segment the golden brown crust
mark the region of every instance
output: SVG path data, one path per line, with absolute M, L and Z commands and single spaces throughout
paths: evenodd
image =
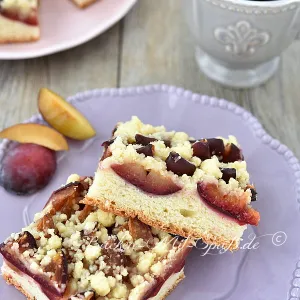
M 0 44 L 10 43 L 14 43 L 33 42 L 39 40 L 40 36 L 39 26 L 29 25 L 26 24 L 21 22 L 9 19 L 0 15 Z
M 162 300 L 166 299 L 177 286 L 185 277 L 184 273 L 182 271 L 182 274 L 180 276 L 173 285 L 173 286 L 169 288 L 171 289 L 168 289 L 164 295 L 159 299 L 155 299 L 158 300 Z
M 93 3 L 97 1 L 98 0 L 86 0 L 84 1 L 80 0 L 82 1 L 76 0 L 72 0 L 77 6 L 81 8 L 85 8 Z
M 21 37 L 13 37 L 13 36 L 10 38 L 4 38 L 2 39 L 0 35 L 0 44 L 18 43 L 33 42 L 38 41 L 40 38 L 40 36 L 36 36 L 32 35 L 32 36 L 26 39 Z
M 105 211 L 113 213 L 120 216 L 135 218 L 136 217 L 142 222 L 153 227 L 161 230 L 170 233 L 194 239 L 199 239 L 199 234 L 191 230 L 184 230 L 181 228 L 172 224 L 167 225 L 162 222 L 145 215 L 142 211 L 136 211 L 128 209 L 126 210 L 122 210 L 112 201 L 105 199 L 98 198 L 94 199 L 86 196 L 82 202 L 85 204 L 96 206 Z M 226 240 L 220 237 L 216 237 L 213 233 L 211 234 L 203 233 L 201 238 L 205 243 L 214 245 L 219 246 L 230 251 L 237 250 L 239 244 L 237 240 Z
M 24 294 L 27 299 L 28 300 L 36 300 L 35 298 L 31 297 L 32 296 L 28 294 L 17 281 L 15 281 L 13 277 L 11 275 L 4 273 L 2 275 L 5 280 L 8 283 L 6 284 L 12 285 L 23 294 Z
M 1 36 L 0 38 L 0 44 L 18 43 L 22 43 L 33 42 L 38 41 L 40 37 L 34 38 L 36 37 L 33 37 L 29 39 L 17 39 L 13 38 L 9 39 L 1 39 Z
M 22 287 L 18 282 L 13 279 L 11 275 L 4 273 L 2 275 L 8 285 L 12 285 L 23 294 L 24 294 L 27 299 L 28 300 L 37 300 L 29 295 Z M 182 273 L 180 276 L 172 286 L 172 287 L 169 288 L 163 296 L 155 300 L 163 300 L 167 298 L 167 297 L 177 286 L 185 277 L 184 273 L 182 271 Z

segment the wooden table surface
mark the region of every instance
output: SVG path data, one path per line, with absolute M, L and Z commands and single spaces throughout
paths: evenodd
M 247 90 L 235 90 L 224 87 L 207 79 L 199 70 L 194 59 L 194 49 L 193 40 L 183 19 L 180 0 L 167 0 L 161 1 L 139 0 L 137 4 L 125 18 L 105 33 L 91 41 L 74 49 L 42 58 L 19 61 L 0 61 L 0 129 L 4 128 L 28 118 L 37 111 L 37 93 L 40 87 L 46 86 L 65 96 L 69 96 L 83 90 L 106 87 L 117 87 L 141 85 L 160 83 L 175 85 L 200 93 L 227 99 L 244 107 L 253 113 L 261 122 L 270 134 L 289 146 L 300 158 L 300 42 L 296 42 L 283 54 L 279 72 L 266 84 L 258 88 Z

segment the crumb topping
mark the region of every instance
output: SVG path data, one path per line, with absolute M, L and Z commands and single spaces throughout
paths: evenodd
M 166 131 L 165 126 L 154 126 L 147 124 L 143 124 L 140 119 L 134 116 L 130 121 L 118 124 L 113 135 L 113 139 L 104 143 L 104 145 L 109 154 L 101 163 L 104 168 L 114 164 L 121 164 L 130 162 L 134 162 L 144 167 L 146 171 L 154 170 L 164 176 L 169 176 L 176 183 L 180 186 L 195 189 L 195 184 L 202 181 L 213 182 L 226 190 L 236 191 L 238 193 L 245 190 L 249 184 L 249 174 L 247 171 L 247 167 L 235 136 L 230 136 L 227 138 L 220 137 L 212 139 L 202 139 L 196 140 L 184 132 Z M 138 151 L 147 144 L 151 144 L 153 155 L 145 154 L 144 150 Z M 177 159 L 171 165 L 167 163 L 172 155 L 173 159 L 176 153 Z M 228 169 L 233 169 L 230 173 Z M 251 201 L 251 195 L 248 200 Z
M 142 290 L 160 276 L 184 242 L 173 238 L 170 234 L 152 228 L 136 219 L 130 219 L 114 215 L 92 207 L 82 219 L 82 213 L 85 209 L 77 196 L 72 203 L 68 199 L 64 199 L 72 209 L 68 209 L 64 206 L 60 206 L 61 210 L 54 210 L 54 207 L 58 207 L 57 198 L 53 198 L 48 204 L 43 211 L 35 216 L 34 222 L 17 234 L 12 234 L 10 238 L 6 240 L 5 244 L 10 246 L 11 250 L 17 252 L 19 256 L 33 272 L 43 274 L 58 286 L 65 289 L 65 295 L 72 299 L 90 299 L 89 296 L 101 297 L 105 300 L 112 299 L 139 299 L 137 291 Z M 73 180 L 79 180 L 80 176 L 72 175 L 69 179 L 68 189 L 72 188 Z M 90 185 L 93 181 L 89 178 L 84 180 Z M 47 217 L 51 222 L 40 221 Z M 60 192 L 64 193 L 63 187 Z M 42 229 L 39 225 L 44 224 Z M 85 191 L 81 191 L 82 196 Z
M 38 4 L 37 0 L 2 0 L 4 1 L 0 1 L 0 13 L 1 11 L 1 10 L 6 11 L 12 12 L 16 12 L 21 19 L 24 19 L 31 15 L 32 11 L 37 9 Z

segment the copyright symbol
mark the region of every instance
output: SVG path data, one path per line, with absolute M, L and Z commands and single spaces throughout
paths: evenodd
M 272 240 L 273 245 L 277 246 L 281 246 L 282 245 L 286 242 L 287 238 L 287 234 L 286 233 L 282 231 L 279 231 L 274 234 L 273 233 Z

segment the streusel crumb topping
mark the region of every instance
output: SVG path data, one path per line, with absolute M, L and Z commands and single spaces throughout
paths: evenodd
M 0 1 L 0 12 L 1 10 L 5 11 L 16 12 L 19 16 L 21 18 L 26 18 L 31 14 L 33 10 L 36 10 L 38 5 L 38 1 L 36 0 L 2 0 L 4 1 Z
M 179 248 L 183 246 L 184 242 L 173 238 L 170 234 L 152 228 L 136 219 L 130 219 L 115 215 L 90 206 L 81 204 L 80 201 L 92 183 L 92 178 L 81 179 L 78 175 L 71 175 L 68 180 L 68 185 L 55 192 L 53 197 L 43 211 L 35 216 L 34 222 L 17 234 L 13 234 L 5 243 L 12 251 L 19 252 L 19 258 L 27 264 L 34 272 L 42 274 L 57 285 L 65 289 L 65 296 L 80 295 L 88 299 L 89 294 L 104 300 L 113 299 L 138 299 L 141 291 L 156 278 L 160 276 L 167 265 L 173 258 Z M 86 187 L 70 202 L 70 192 L 68 192 L 69 198 L 61 200 L 61 193 L 65 193 L 65 188 L 74 189 L 79 179 Z M 60 275 L 56 270 L 61 270 Z
M 195 188 L 196 183 L 203 181 L 212 182 L 217 184 L 225 190 L 229 190 L 239 193 L 245 190 L 249 184 L 249 174 L 247 170 L 247 165 L 244 159 L 236 138 L 232 135 L 227 138 L 220 137 L 209 139 L 204 138 L 196 139 L 183 132 L 167 131 L 164 126 L 154 126 L 142 123 L 138 117 L 134 116 L 130 121 L 123 123 L 118 123 L 111 140 L 104 143 L 105 151 L 110 153 L 101 163 L 104 168 L 116 164 L 120 164 L 133 162 L 142 166 L 148 171 L 154 170 L 164 176 L 168 176 L 174 180 L 179 186 L 184 186 L 187 188 Z M 249 203 L 251 198 L 251 193 L 249 190 Z

